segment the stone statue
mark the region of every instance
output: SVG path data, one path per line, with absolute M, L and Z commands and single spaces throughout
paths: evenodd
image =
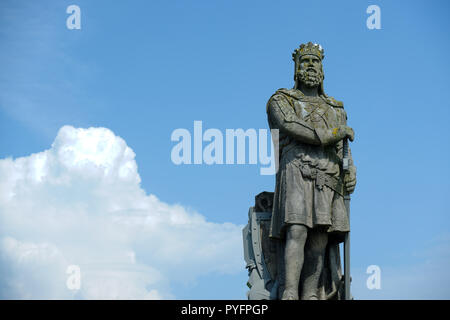
M 324 74 L 322 64 L 324 52 L 321 46 L 310 42 L 301 46 L 292 53 L 295 64 L 294 89 L 279 89 L 270 98 L 267 104 L 268 121 L 270 128 L 279 130 L 279 167 L 276 177 L 276 185 L 274 194 L 266 192 L 257 196 L 257 204 L 250 209 L 249 218 L 255 217 L 244 230 L 244 246 L 249 272 L 254 269 L 258 272 L 250 276 L 249 287 L 259 282 L 254 291 L 249 293 L 249 299 L 258 298 L 258 291 L 261 298 L 290 300 L 305 299 L 344 299 L 344 292 L 339 249 L 339 245 L 350 230 L 348 211 L 343 199 L 354 191 L 356 183 L 356 169 L 353 163 L 350 150 L 345 150 L 348 155 L 348 170 L 343 170 L 344 145 L 348 149 L 347 140 L 354 141 L 354 132 L 347 124 L 347 116 L 342 103 L 325 94 L 323 87 Z M 260 239 L 253 239 L 253 233 L 258 228 Z M 246 237 L 253 245 L 246 248 Z M 260 242 L 259 247 L 254 245 L 255 240 Z M 266 198 L 265 202 L 258 198 Z

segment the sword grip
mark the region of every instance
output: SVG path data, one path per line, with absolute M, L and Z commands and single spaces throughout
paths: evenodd
M 344 138 L 343 141 L 343 168 L 346 172 L 349 168 L 349 153 L 348 138 Z

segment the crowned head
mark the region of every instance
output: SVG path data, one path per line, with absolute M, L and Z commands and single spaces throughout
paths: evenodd
M 318 44 L 313 44 L 311 41 L 306 44 L 302 44 L 293 52 L 292 56 L 295 63 L 295 72 L 294 79 L 296 82 L 296 87 L 298 87 L 300 82 L 305 86 L 310 87 L 314 87 L 321 86 L 324 79 L 324 74 L 323 70 L 322 61 L 324 57 L 324 51 L 322 47 Z

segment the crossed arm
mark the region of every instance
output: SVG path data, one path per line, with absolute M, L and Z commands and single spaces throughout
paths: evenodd
M 346 137 L 348 137 L 353 141 L 353 130 L 345 125 L 343 125 L 330 129 L 326 129 L 314 128 L 298 117 L 293 109 L 282 95 L 275 95 L 270 99 L 268 106 L 268 114 L 273 126 L 288 135 L 301 142 L 313 145 L 327 145 L 336 143 Z
M 342 140 L 347 137 L 353 142 L 354 134 L 352 129 L 346 125 L 346 119 L 343 124 L 335 128 L 329 129 L 324 129 L 314 128 L 298 117 L 286 98 L 280 95 L 275 95 L 270 99 L 268 106 L 268 115 L 273 127 L 301 142 L 313 145 L 324 145 L 337 144 L 338 149 L 342 148 L 343 145 Z M 356 184 L 356 168 L 353 163 L 350 148 L 349 149 L 349 160 L 350 167 L 348 172 L 344 178 L 344 183 L 348 192 L 353 194 Z

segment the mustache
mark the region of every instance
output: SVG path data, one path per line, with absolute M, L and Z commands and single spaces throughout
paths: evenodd
M 319 70 L 312 68 L 307 68 L 309 69 L 302 70 L 300 71 L 300 75 L 305 76 L 310 76 L 315 77 L 322 78 L 323 74 L 324 73 L 320 70 Z
M 315 86 L 320 84 L 323 79 L 323 74 L 322 70 L 318 70 L 314 68 L 307 68 L 309 69 L 300 70 L 299 75 L 299 80 L 309 86 Z

